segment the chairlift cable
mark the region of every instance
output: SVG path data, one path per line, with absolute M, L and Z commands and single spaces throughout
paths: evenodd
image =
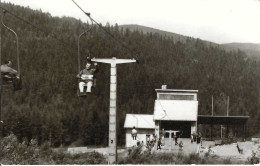
M 54 38 L 60 42 L 64 45 L 69 45 L 70 47 L 72 46 L 68 44 L 63 42 L 64 41 L 59 40 L 56 34 L 54 33 L 46 33 L 46 31 L 41 28 L 38 27 L 26 20 L 14 14 L 8 10 L 4 8 L 1 5 L 0 8 L 6 12 L 7 12 L 11 15 L 20 20 L 33 27 L 39 31 L 43 32 L 45 34 L 49 34 Z M 103 30 L 107 33 L 111 35 L 110 36 L 121 44 L 121 46 L 122 46 L 128 50 L 132 53 L 134 52 L 131 49 L 124 45 L 118 40 L 110 33 L 104 28 L 99 24 L 89 15 L 90 19 L 95 23 Z M 153 87 L 150 79 L 144 66 L 142 65 L 144 64 L 141 64 L 148 79 L 150 84 L 151 84 L 151 87 Z M 82 10 L 83 9 L 78 6 L 80 5 L 77 5 L 84 13 L 85 14 L 88 16 L 88 13 L 87 13 Z M 137 55 L 138 55 L 140 56 L 141 55 L 137 53 Z M 75 3 L 76 4 L 75 1 L 71 0 Z M 161 107 L 163 108 L 161 104 L 160 102 Z
M 90 13 L 86 12 L 73 0 L 72 0 L 75 5 L 85 14 L 97 25 L 105 32 L 117 42 L 124 48 L 131 52 L 132 53 L 134 52 L 124 44 L 121 40 L 117 38 L 112 34 L 109 32 L 101 25 L 95 20 L 90 16 Z
M 133 50 L 124 45 L 125 44 L 118 39 L 113 36 L 115 35 L 113 35 L 109 32 L 90 16 L 90 13 L 85 12 L 74 0 L 72 0 L 75 5 L 94 22 L 103 30 L 111 37 L 116 41 L 119 43 L 120 43 L 121 46 L 125 48 L 133 54 L 135 54 L 135 53 Z M 150 82 L 151 85 L 151 82 L 148 75 L 146 70 L 144 66 L 142 64 L 141 66 L 143 67 L 145 74 L 146 72 L 147 77 Z M 160 104 L 161 107 L 165 113 L 166 114 L 167 114 L 160 101 L 161 100 L 158 100 Z M 139 55 L 137 52 L 136 54 Z
M 0 8 L 3 10 L 7 13 L 19 20 L 31 26 L 40 32 L 45 33 L 43 34 L 47 36 L 50 35 L 50 37 L 54 38 L 55 39 L 61 43 L 62 43 L 65 48 L 71 47 L 69 48 L 75 49 L 75 47 L 73 47 L 69 44 L 64 42 L 57 37 L 58 35 L 53 32 L 51 32 L 49 33 L 44 30 L 44 29 L 37 26 L 36 26 L 28 21 L 14 14 L 8 10 L 4 8 L 1 5 Z M 65 47 L 66 46 L 68 47 Z

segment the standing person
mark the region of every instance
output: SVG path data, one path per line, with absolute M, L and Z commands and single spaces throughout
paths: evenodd
M 196 144 L 197 139 L 197 135 L 194 131 L 193 133 L 193 140 Z
M 180 141 L 179 146 L 179 150 L 182 151 L 183 149 L 183 143 L 184 142 Z
M 164 143 L 165 133 L 164 127 L 161 131 L 161 135 L 160 133 L 161 139 L 161 145 L 164 146 L 165 142 Z
M 198 132 L 197 137 L 197 143 L 198 145 L 201 141 L 201 134 L 202 133 Z
M 176 133 L 174 136 L 175 141 L 175 145 L 178 145 L 178 138 Z
M 157 150 L 160 149 L 161 151 L 161 137 L 159 137 L 157 146 Z
M 77 75 L 78 76 L 76 77 L 81 79 L 79 83 L 79 86 L 80 94 L 84 94 L 84 86 L 87 85 L 87 89 L 86 92 L 89 93 L 91 92 L 91 89 L 93 85 L 94 75 L 98 70 L 98 68 L 97 63 L 94 63 L 94 67 L 93 68 L 90 60 L 88 60 L 86 64 L 86 68 L 80 71 L 81 72 Z
M 142 140 L 141 142 L 141 146 L 143 147 L 144 146 L 144 142 Z
M 156 143 L 156 136 L 157 135 L 153 134 L 152 142 L 152 146 L 153 148 Z
M 194 141 L 193 134 L 191 134 L 191 143 L 192 145 Z
M 136 140 L 137 133 L 137 129 L 136 131 L 135 126 L 133 126 L 132 133 L 133 140 Z
M 150 134 L 146 135 L 146 145 L 148 146 L 150 143 L 150 135 L 148 135 Z

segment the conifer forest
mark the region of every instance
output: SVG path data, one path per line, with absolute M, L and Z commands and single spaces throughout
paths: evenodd
M 214 115 L 226 115 L 226 96 L 229 96 L 229 115 L 250 115 L 247 125 L 247 137 L 251 136 L 260 130 L 260 62 L 256 59 L 250 59 L 242 50 L 232 50 L 228 51 L 217 45 L 212 45 L 202 40 L 190 37 L 184 41 L 180 41 L 176 38 L 161 35 L 157 33 L 146 33 L 136 30 L 131 32 L 129 29 L 107 23 L 103 27 L 118 40 L 114 40 L 109 36 L 98 26 L 94 25 L 91 31 L 82 37 L 80 41 L 81 67 L 82 70 L 88 56 L 98 58 L 118 58 L 137 59 L 140 63 L 133 63 L 117 66 L 117 127 L 118 145 L 124 146 L 125 142 L 124 120 L 127 113 L 153 114 L 154 104 L 156 97 L 155 89 L 160 89 L 163 84 L 172 89 L 192 89 L 199 90 L 198 96 L 199 106 L 199 115 L 211 115 L 211 96 L 216 100 L 214 107 Z M 67 146 L 76 142 L 82 145 L 108 146 L 109 99 L 110 77 L 110 66 L 106 64 L 99 64 L 99 71 L 96 76 L 97 84 L 93 92 L 84 99 L 77 96 L 78 81 L 76 77 L 78 73 L 77 44 L 79 35 L 91 26 L 89 22 L 85 23 L 77 19 L 66 17 L 54 17 L 39 10 L 33 10 L 26 7 L 17 6 L 12 4 L 2 3 L 3 7 L 28 21 L 37 27 L 31 26 L 7 13 L 3 16 L 5 24 L 14 29 L 19 37 L 21 75 L 23 86 L 22 90 L 15 92 L 11 89 L 2 87 L 2 104 L 1 117 L 3 122 L 1 138 L 13 133 L 21 142 L 25 139 L 29 140 L 33 138 L 37 140 L 39 144 L 49 141 L 54 148 L 62 145 Z M 13 67 L 17 68 L 15 36 L 2 27 L 2 63 L 6 60 L 13 60 Z

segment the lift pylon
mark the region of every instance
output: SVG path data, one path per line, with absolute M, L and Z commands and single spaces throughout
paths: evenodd
M 111 65 L 110 76 L 110 99 L 109 118 L 109 138 L 108 142 L 109 146 L 108 153 L 109 155 L 108 160 L 109 164 L 116 164 L 117 162 L 117 142 L 116 135 L 117 137 L 116 126 L 116 102 L 117 82 L 117 73 L 116 66 L 117 64 L 128 63 L 132 63 L 137 61 L 134 59 L 116 59 L 116 57 L 111 58 L 113 59 L 97 59 L 95 58 L 91 59 L 91 61 L 101 63 L 107 63 Z

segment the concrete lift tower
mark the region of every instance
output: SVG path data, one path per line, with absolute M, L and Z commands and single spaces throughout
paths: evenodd
M 109 164 L 116 164 L 117 162 L 117 143 L 116 120 L 116 101 L 117 81 L 117 73 L 116 66 L 117 64 L 128 63 L 132 63 L 137 61 L 134 59 L 116 59 L 116 57 L 111 58 L 113 59 L 97 59 L 95 58 L 91 59 L 91 61 L 101 63 L 107 63 L 111 65 L 110 76 L 110 100 L 109 119 L 109 139 L 108 160 Z

